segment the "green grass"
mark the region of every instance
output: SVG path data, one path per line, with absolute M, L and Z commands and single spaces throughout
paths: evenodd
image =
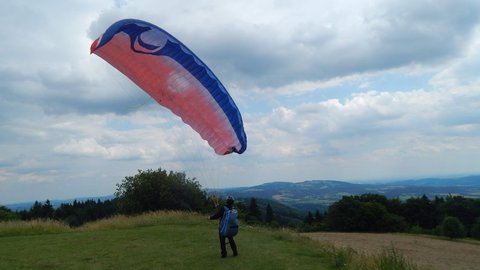
M 48 221 L 16 222 L 0 222 L 0 269 L 226 269 L 344 269 L 348 270 L 373 269 L 394 269 L 403 270 L 417 268 L 404 260 L 402 255 L 393 249 L 389 250 L 377 256 L 370 256 L 359 254 L 351 248 L 337 248 L 319 243 L 287 230 L 273 230 L 265 228 L 242 225 L 236 240 L 239 251 L 239 257 L 220 258 L 216 221 L 209 221 L 206 216 L 192 213 L 178 212 L 156 212 L 133 217 L 119 216 L 87 224 L 77 229 L 72 229 L 58 222 Z
M 227 268 L 232 269 L 329 269 L 326 256 L 316 243 L 286 231 L 273 231 L 261 228 L 243 226 L 236 239 L 239 251 L 239 257 L 220 258 L 216 221 L 208 221 L 206 217 L 196 214 L 176 212 L 155 213 L 133 217 L 119 217 L 88 224 L 78 229 L 71 229 L 61 226 L 52 226 L 52 222 L 45 222 L 46 229 L 39 229 L 37 225 L 29 231 L 14 229 L 13 223 L 0 223 L 0 269 L 223 269 Z M 27 227 L 17 222 L 17 227 Z

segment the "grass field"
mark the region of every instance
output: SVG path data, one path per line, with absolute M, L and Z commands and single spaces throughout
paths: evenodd
M 226 269 L 310 269 L 419 269 L 404 260 L 400 254 L 394 252 L 378 257 L 359 257 L 351 249 L 322 244 L 293 232 L 255 227 L 241 225 L 241 230 L 236 239 L 239 250 L 239 256 L 220 259 L 216 222 L 207 220 L 207 217 L 197 214 L 178 212 L 157 212 L 134 217 L 121 216 L 88 224 L 74 230 L 60 223 L 50 221 L 42 222 L 14 222 L 0 223 L 0 269 Z M 385 268 L 385 263 L 391 264 Z
M 0 269 L 225 269 L 226 265 L 231 269 L 329 269 L 326 257 L 314 242 L 287 232 L 269 230 L 243 226 L 237 238 L 239 256 L 221 259 L 218 244 L 217 223 L 197 214 L 171 212 L 150 214 L 132 218 L 120 217 L 89 224 L 79 229 L 73 230 L 56 223 L 48 222 L 42 227 L 40 222 L 0 224 Z

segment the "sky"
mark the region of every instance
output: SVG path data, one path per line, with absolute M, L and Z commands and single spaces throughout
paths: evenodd
M 39 200 L 108 195 L 115 193 L 117 183 L 141 170 L 161 169 L 184 172 L 203 186 L 213 188 L 247 186 L 276 181 L 295 182 L 318 179 L 339 180 L 355 182 L 480 174 L 480 1 L 421 0 L 387 1 L 378 0 L 232 1 L 213 0 L 185 1 L 98 1 L 94 0 L 44 1 L 4 0 L 0 5 L 0 204 Z M 98 56 L 90 54 L 90 44 L 113 23 L 124 18 L 142 19 L 159 26 L 179 39 L 207 64 L 225 86 L 241 111 L 248 140 L 247 151 L 241 155 L 218 156 L 199 135 L 167 109 L 160 106 L 123 75 Z

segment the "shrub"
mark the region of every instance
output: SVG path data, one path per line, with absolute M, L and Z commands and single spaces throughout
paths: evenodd
M 402 253 L 401 253 L 393 247 L 383 250 L 381 254 L 376 257 L 375 264 L 376 265 L 375 269 L 382 269 L 403 270 L 412 270 L 417 269 L 417 266 L 405 258 Z
M 352 260 L 352 259 L 356 252 L 352 248 L 348 247 L 341 247 L 337 248 L 338 247 L 333 247 L 327 251 L 328 256 L 333 267 L 336 268 L 341 268 L 347 266 Z
M 205 210 L 207 203 L 207 198 L 200 185 L 195 179 L 188 179 L 184 173 L 176 172 L 168 172 L 159 168 L 157 171 L 150 170 L 144 171 L 139 170 L 138 175 L 127 177 L 119 184 L 117 184 L 117 190 L 115 194 L 118 201 L 121 212 L 127 214 L 136 214 L 150 211 L 165 210 L 176 210 L 199 211 Z
M 445 217 L 442 223 L 442 233 L 443 235 L 452 239 L 455 238 L 460 238 L 465 236 L 465 230 L 463 225 L 457 217 L 452 217 L 448 216 L 446 217 Z
M 409 233 L 416 234 L 423 234 L 424 232 L 423 228 L 421 227 L 417 224 L 413 226 L 412 226 L 409 231 Z
M 0 206 L 0 221 L 5 221 L 14 220 L 18 218 L 18 216 L 13 212 L 11 210 L 4 206 Z
M 477 218 L 476 222 L 472 225 L 470 232 L 471 237 L 476 239 L 480 239 L 480 218 Z

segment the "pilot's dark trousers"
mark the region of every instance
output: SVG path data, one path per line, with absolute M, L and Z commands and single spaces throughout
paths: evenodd
M 233 256 L 238 256 L 237 247 L 233 237 L 231 236 L 227 236 L 227 237 L 219 235 L 221 251 L 221 255 L 222 257 L 226 257 L 227 256 L 226 243 L 226 239 L 228 239 L 229 243 L 233 253 Z

